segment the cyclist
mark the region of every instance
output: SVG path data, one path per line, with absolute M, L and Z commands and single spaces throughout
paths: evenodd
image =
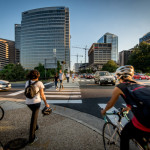
M 128 111 L 131 110 L 131 105 L 128 104 L 127 99 L 128 99 L 127 95 L 124 94 L 127 86 L 129 86 L 131 83 L 137 83 L 136 81 L 132 80 L 132 78 L 134 74 L 134 69 L 133 66 L 127 65 L 126 66 L 122 66 L 118 68 L 116 71 L 116 74 L 119 82 L 119 84 L 114 88 L 111 99 L 109 101 L 106 106 L 105 109 L 101 110 L 101 113 L 104 116 L 107 110 L 109 110 L 110 108 L 113 107 L 116 102 L 118 100 L 119 97 L 121 95 L 127 104 L 127 107 L 123 109 L 123 111 Z M 129 150 L 129 140 L 132 139 L 132 138 L 136 140 L 139 142 L 139 144 L 143 147 L 143 146 L 145 146 L 146 143 L 145 143 L 145 141 L 143 140 L 143 138 L 149 139 L 150 138 L 150 128 L 148 128 L 141 124 L 137 119 L 135 116 L 132 119 L 129 123 L 126 124 L 121 133 L 121 137 L 120 138 L 121 140 L 120 140 L 120 150 Z M 141 83 L 138 83 L 138 84 L 141 84 Z

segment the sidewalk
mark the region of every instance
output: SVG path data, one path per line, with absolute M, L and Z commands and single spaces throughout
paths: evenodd
M 102 137 L 99 131 L 95 127 L 90 124 L 87 124 L 88 120 L 90 122 L 94 120 L 93 124 L 97 124 L 98 126 L 98 118 L 96 121 L 96 117 L 93 117 L 87 114 L 86 114 L 76 111 L 58 106 L 56 106 L 52 105 L 54 111 L 51 115 L 43 117 L 40 111 L 38 121 L 40 128 L 39 130 L 36 134 L 39 140 L 32 145 L 28 145 L 22 150 L 33 150 L 31 149 L 40 150 L 103 150 L 103 146 Z M 26 105 L 16 102 L 8 101 L 4 100 L 6 101 L 0 101 L 0 105 L 4 108 L 5 112 L 5 115 L 3 119 L 0 123 L 0 140 L 3 144 L 4 145 L 8 143 L 10 141 L 19 138 L 24 138 L 28 139 L 29 127 L 30 122 L 31 112 Z M 43 107 L 45 106 L 41 106 L 41 108 Z M 102 128 L 102 123 L 101 126 Z
M 40 111 L 38 119 L 39 129 L 36 134 L 39 140 L 32 145 L 26 145 L 22 150 L 103 150 L 103 143 L 101 133 L 104 121 L 91 115 L 63 107 L 54 105 L 50 105 L 53 109 L 53 113 L 48 116 L 43 116 Z M 22 138 L 28 139 L 29 128 L 30 122 L 31 112 L 25 104 L 25 101 L 21 99 L 4 98 L 0 98 L 0 104 L 5 111 L 5 115 L 2 121 L 0 121 L 0 140 L 5 146 L 9 142 L 15 139 Z M 64 80 L 64 90 L 66 85 L 74 85 L 78 86 L 78 82 L 66 84 Z M 45 106 L 41 105 L 41 109 Z

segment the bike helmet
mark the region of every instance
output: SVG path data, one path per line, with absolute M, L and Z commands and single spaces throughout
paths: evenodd
M 132 76 L 134 75 L 134 67 L 130 65 L 124 65 L 126 66 L 122 66 L 117 69 L 116 72 L 117 78 L 118 76 L 120 80 L 121 77 L 125 77 Z
M 42 111 L 43 116 L 44 115 L 48 115 L 52 113 L 52 108 L 48 107 L 45 106 Z

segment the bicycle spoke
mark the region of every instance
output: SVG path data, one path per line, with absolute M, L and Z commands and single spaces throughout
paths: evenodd
M 119 144 L 120 146 L 120 135 L 118 134 L 118 130 L 116 126 L 109 122 L 108 122 L 104 125 L 103 132 L 103 138 L 104 146 L 105 150 L 118 150 L 120 149 Z

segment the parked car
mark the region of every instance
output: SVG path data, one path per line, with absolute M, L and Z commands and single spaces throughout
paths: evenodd
M 115 77 L 114 77 L 107 71 L 96 71 L 94 80 L 96 81 L 94 82 L 100 84 L 98 85 L 106 84 L 110 84 L 115 85 L 116 82 Z
M 93 75 L 91 74 L 87 74 L 86 77 L 88 79 L 92 79 L 93 77 Z
M 147 79 L 145 75 L 143 74 L 135 73 L 133 77 L 133 79 L 139 79 L 140 80 Z
M 147 80 L 150 80 L 150 76 L 146 75 L 145 75 Z
M 4 90 L 8 90 L 11 89 L 11 84 L 8 82 L 10 81 L 0 80 L 0 91 Z

